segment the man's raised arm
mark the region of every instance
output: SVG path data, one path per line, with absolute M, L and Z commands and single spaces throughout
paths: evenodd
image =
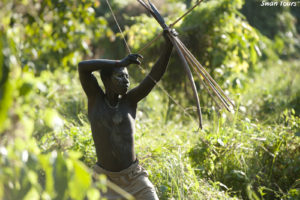
M 164 31 L 165 45 L 161 55 L 157 62 L 155 63 L 150 72 L 145 78 L 139 85 L 128 92 L 128 97 L 132 102 L 137 103 L 149 94 L 158 81 L 159 81 L 165 72 L 167 67 L 172 50 L 173 46 L 167 35 L 167 31 Z

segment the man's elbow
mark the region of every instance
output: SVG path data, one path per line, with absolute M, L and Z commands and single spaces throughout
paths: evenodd
M 83 68 L 83 62 L 82 61 L 78 63 L 78 71 L 81 72 L 82 72 Z

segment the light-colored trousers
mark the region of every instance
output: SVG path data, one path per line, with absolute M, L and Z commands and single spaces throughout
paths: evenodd
M 148 178 L 148 172 L 144 168 L 139 165 L 138 161 L 137 161 L 127 168 L 119 172 L 114 172 L 108 171 L 102 168 L 98 165 L 94 165 L 93 168 L 94 172 L 106 175 L 109 180 L 130 194 L 135 197 L 136 200 L 159 200 L 154 187 Z M 121 199 L 126 199 L 113 190 L 107 187 L 107 192 L 101 195 L 106 198 L 110 200 Z

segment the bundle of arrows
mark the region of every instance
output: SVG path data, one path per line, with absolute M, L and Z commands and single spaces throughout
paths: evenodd
M 194 97 L 196 101 L 197 112 L 199 120 L 199 126 L 202 130 L 202 116 L 200 102 L 196 86 L 194 80 L 193 76 L 192 71 L 196 74 L 202 84 L 214 101 L 219 108 L 224 108 L 229 111 L 231 111 L 235 105 L 216 82 L 205 69 L 190 51 L 186 47 L 177 36 L 177 35 L 172 33 L 172 31 L 168 31 L 168 36 L 175 48 L 182 62 L 193 90 Z M 174 24 L 168 26 L 156 7 L 155 5 L 148 0 L 148 4 L 142 0 L 137 0 L 156 20 L 164 30 L 171 30 L 171 28 Z

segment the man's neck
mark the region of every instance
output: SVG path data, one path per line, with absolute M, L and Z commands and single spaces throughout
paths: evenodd
M 109 92 L 106 94 L 106 98 L 110 106 L 116 106 L 119 102 L 119 95 L 111 92 Z

